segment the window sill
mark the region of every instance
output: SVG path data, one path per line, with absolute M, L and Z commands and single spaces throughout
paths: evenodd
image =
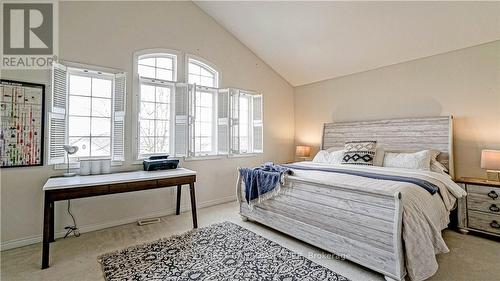
M 241 158 L 250 157 L 254 157 L 259 156 L 264 154 L 262 153 L 247 153 L 243 154 L 234 154 L 228 155 L 228 158 Z
M 67 168 L 67 163 L 62 163 L 60 164 L 54 164 L 53 167 L 54 170 L 66 170 Z M 79 169 L 80 167 L 80 163 L 79 161 L 77 162 L 70 162 L 70 170 L 73 169 Z M 124 165 L 124 161 L 111 161 L 111 167 L 120 166 Z M 97 160 L 101 160 L 99 159 L 94 159 Z M 85 159 L 88 160 L 90 159 Z M 142 162 L 141 163 L 142 165 Z
M 225 158 L 225 156 L 219 155 L 211 155 L 207 156 L 202 156 L 190 157 L 186 157 L 185 156 L 184 161 L 188 162 L 193 161 L 212 160 L 216 160 L 220 159 Z

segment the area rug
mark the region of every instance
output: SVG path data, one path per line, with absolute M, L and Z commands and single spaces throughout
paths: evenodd
M 242 227 L 230 222 L 223 222 L 175 236 L 142 245 L 132 247 L 116 252 L 103 255 L 99 259 L 106 280 L 251 280 L 325 280 L 348 281 L 348 279 L 297 254 L 281 246 Z

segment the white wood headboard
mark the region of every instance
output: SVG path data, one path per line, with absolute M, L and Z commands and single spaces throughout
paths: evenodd
M 430 117 L 380 120 L 325 123 L 323 133 L 322 149 L 334 148 L 343 149 L 345 141 L 358 140 L 376 140 L 378 145 L 382 146 L 387 151 L 406 151 L 411 152 L 426 149 L 435 149 L 441 151 L 438 160 L 443 164 L 449 168 L 450 176 L 454 179 L 453 150 L 453 120 L 452 116 L 440 116 L 436 117 Z

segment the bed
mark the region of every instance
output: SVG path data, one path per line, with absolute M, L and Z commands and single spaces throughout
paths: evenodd
M 341 169 L 346 166 L 307 162 L 296 163 L 306 168 L 294 170 L 294 174 L 286 177 L 280 194 L 250 207 L 245 200 L 244 182 L 238 178 L 237 193 L 240 204 L 240 213 L 243 219 L 248 219 L 265 225 L 378 272 L 384 275 L 387 280 L 425 280 L 434 274 L 437 270 L 436 254 L 449 252 L 440 232 L 448 226 L 450 210 L 455 207 L 456 199 L 466 195 L 452 180 L 454 176 L 453 159 L 452 116 L 440 116 L 438 117 L 328 123 L 324 125 L 322 149 L 343 149 L 345 141 L 373 139 L 387 151 L 412 152 L 427 149 L 439 150 L 441 152 L 437 160 L 449 169 L 449 176 L 432 172 L 380 167 L 356 167 L 355 170 L 406 176 L 425 179 L 439 186 L 439 192 L 433 195 L 414 184 L 374 179 L 351 175 L 324 172 L 320 169 Z

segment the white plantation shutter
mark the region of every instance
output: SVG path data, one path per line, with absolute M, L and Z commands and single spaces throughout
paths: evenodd
M 189 104 L 188 85 L 183 83 L 175 83 L 174 99 L 175 121 L 174 130 L 175 134 L 174 141 L 174 153 L 176 157 L 187 156 L 188 152 L 188 148 L 189 136 L 188 132 L 189 114 Z
M 125 161 L 125 142 L 124 138 L 125 130 L 125 120 L 126 98 L 126 73 L 119 73 L 115 74 L 114 83 L 113 112 L 112 147 L 112 161 Z
M 219 89 L 217 99 L 218 103 L 217 108 L 217 130 L 218 152 L 219 155 L 225 154 L 229 154 L 229 89 Z
M 254 153 L 263 153 L 263 109 L 262 102 L 263 100 L 262 95 L 253 95 L 252 98 L 252 148 Z
M 49 114 L 49 132 L 48 136 L 49 138 L 48 142 L 49 146 L 48 153 L 48 164 L 57 164 L 64 163 L 65 159 L 65 153 L 63 146 L 67 141 L 67 120 L 66 116 L 67 114 L 66 110 L 68 101 L 68 79 L 66 66 L 54 62 L 52 68 L 52 92 L 51 105 Z
M 188 107 L 188 157 L 195 157 L 196 155 L 195 140 L 195 134 L 196 106 L 196 84 L 189 84 L 188 87 L 188 102 L 189 100 Z
M 240 150 L 239 135 L 239 101 L 240 91 L 237 89 L 229 89 L 230 101 L 230 154 L 239 154 Z

